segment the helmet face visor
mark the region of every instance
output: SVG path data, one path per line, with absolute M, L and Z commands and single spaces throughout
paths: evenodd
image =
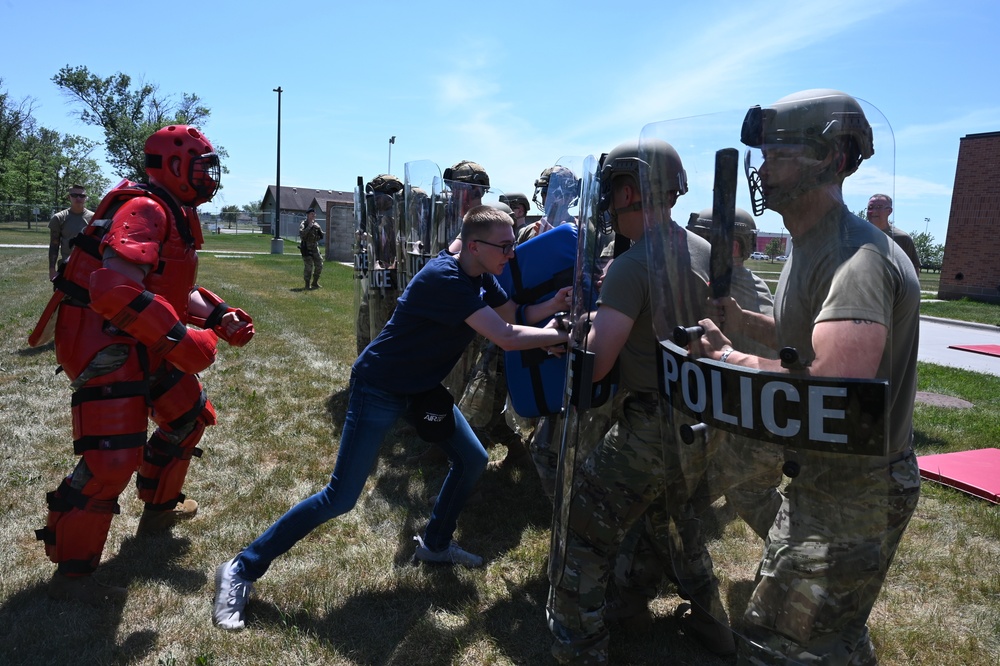
M 201 155 L 191 160 L 189 170 L 189 181 L 199 200 L 210 201 L 218 191 L 221 181 L 221 165 L 218 155 L 214 152 Z

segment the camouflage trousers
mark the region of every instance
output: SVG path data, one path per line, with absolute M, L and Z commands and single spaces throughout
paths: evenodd
M 318 248 L 302 254 L 304 265 L 304 279 L 307 285 L 312 284 L 317 284 L 323 269 L 323 260 Z
M 613 558 L 628 531 L 646 512 L 654 501 L 685 496 L 689 490 L 672 488 L 678 480 L 678 461 L 665 461 L 664 442 L 675 442 L 671 428 L 664 423 L 661 401 L 648 402 L 629 395 L 622 400 L 618 418 L 594 451 L 579 468 L 570 498 L 562 566 L 550 571 L 550 592 L 547 607 L 548 625 L 555 639 L 551 652 L 560 663 L 589 664 L 607 664 L 608 633 L 604 620 L 606 591 Z
M 497 345 L 484 338 L 479 337 L 474 344 L 476 348 L 476 356 L 469 380 L 458 403 L 459 407 L 471 426 L 478 429 L 489 430 L 500 427 L 507 428 L 506 420 L 503 414 L 507 397 L 507 390 L 504 372 L 504 353 Z
M 801 664 L 830 666 L 877 663 L 866 624 L 906 527 L 918 503 L 920 482 L 915 456 L 911 450 L 899 460 L 802 452 L 795 454 L 802 471 L 785 488 L 782 505 L 770 530 L 754 590 L 744 616 L 748 641 L 740 644 L 740 664 Z
M 558 475 L 558 465 L 565 421 L 562 414 L 538 418 L 529 440 L 528 449 L 534 463 L 544 491 L 550 500 L 554 498 L 556 485 L 560 482 Z M 590 409 L 576 415 L 576 427 L 568 434 L 574 446 L 573 456 L 578 466 L 589 458 L 611 426 L 614 401 L 610 400 L 599 407 Z M 569 474 L 567 484 L 572 482 L 573 474 Z M 616 404 L 620 404 L 623 396 L 619 396 Z M 565 492 L 564 496 L 569 496 L 571 492 Z

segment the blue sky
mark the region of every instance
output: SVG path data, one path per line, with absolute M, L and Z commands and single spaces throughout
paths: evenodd
M 157 85 L 164 94 L 197 93 L 213 112 L 203 131 L 229 152 L 223 190 L 205 210 L 260 199 L 275 177 L 277 86 L 282 86 L 282 185 L 351 190 L 360 174 L 367 180 L 389 167 L 389 136 L 397 136 L 391 155 L 392 171 L 402 177 L 404 162 L 431 159 L 443 168 L 465 158 L 482 163 L 499 189 L 531 194 L 534 177 L 562 156 L 599 154 L 638 136 L 646 124 L 768 104 L 787 94 L 809 88 L 837 88 L 871 103 L 889 121 L 882 139 L 876 136 L 879 175 L 845 190 L 848 206 L 858 211 L 875 188 L 895 194 L 894 222 L 907 231 L 928 231 L 944 244 L 960 137 L 1000 130 L 1000 87 L 998 83 L 1000 6 L 995 0 L 843 0 L 834 4 L 796 0 L 615 3 L 461 2 L 201 2 L 173 9 L 164 3 L 83 2 L 0 0 L 0 20 L 8 27 L 0 76 L 12 98 L 32 97 L 42 126 L 101 139 L 99 131 L 82 125 L 51 79 L 63 65 L 83 65 L 102 77 L 119 71 Z M 689 197 L 674 209 L 677 220 L 712 203 Z M 760 220 L 761 229 L 780 232 L 780 221 L 771 217 Z M 737 125 L 730 144 L 739 147 Z

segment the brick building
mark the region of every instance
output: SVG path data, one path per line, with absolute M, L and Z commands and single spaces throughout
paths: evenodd
M 1000 303 L 1000 132 L 971 134 L 961 138 L 951 205 L 938 298 L 951 300 L 967 297 L 982 302 Z

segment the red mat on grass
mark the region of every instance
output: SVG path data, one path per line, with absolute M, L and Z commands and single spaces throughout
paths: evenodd
M 1000 504 L 1000 449 L 994 448 L 921 456 L 917 458 L 922 478 L 940 483 L 994 503 Z
M 994 344 L 989 344 L 987 345 L 952 345 L 948 348 L 994 356 L 1000 356 L 1000 345 Z

